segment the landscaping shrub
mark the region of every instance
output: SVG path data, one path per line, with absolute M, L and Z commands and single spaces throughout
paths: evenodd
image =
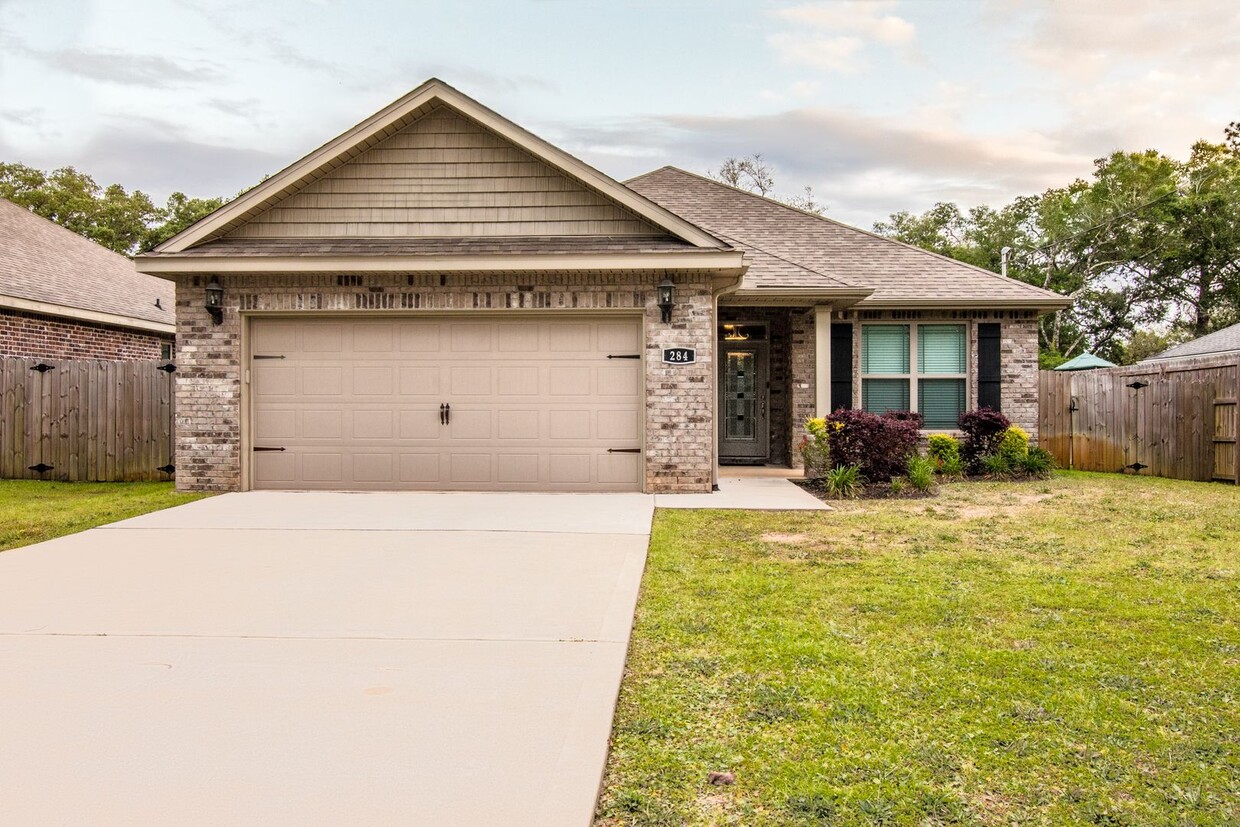
M 1011 475 L 1013 468 L 1008 458 L 1001 454 L 997 453 L 981 456 L 979 463 L 981 472 L 988 476 L 998 478 L 1006 478 Z
M 924 417 L 920 412 L 906 411 L 889 411 L 882 415 L 882 416 L 888 419 L 901 422 L 913 422 L 918 430 L 924 425 Z
M 799 447 L 804 464 L 805 476 L 810 479 L 818 479 L 823 477 L 829 467 L 828 435 L 827 420 L 823 418 L 812 418 L 806 421 L 807 435 L 803 437 Z
M 1055 460 L 1052 454 L 1044 448 L 1034 447 L 1029 449 L 1018 465 L 1021 471 L 1029 475 L 1043 478 L 1049 476 L 1056 466 Z
M 924 492 L 934 487 L 936 463 L 933 458 L 914 455 L 909 458 L 907 466 L 907 476 L 909 484 L 917 491 Z
M 989 408 L 980 408 L 960 415 L 959 424 L 965 436 L 962 448 L 963 458 L 970 471 L 977 472 L 983 470 L 982 458 L 997 453 L 1004 434 L 1011 425 L 1010 420 L 1001 413 Z
M 862 481 L 859 467 L 855 465 L 837 466 L 826 472 L 823 478 L 824 487 L 829 496 L 837 498 L 856 498 L 862 490 Z
M 908 417 L 907 413 L 878 415 L 855 409 L 840 409 L 827 418 L 830 465 L 835 466 L 856 466 L 864 479 L 871 482 L 884 482 L 904 473 L 909 457 L 915 454 L 919 436 L 919 416 Z
M 934 461 L 936 471 L 946 476 L 960 476 L 963 472 L 963 466 L 960 454 L 960 443 L 956 438 L 948 434 L 932 434 L 928 440 L 928 457 Z
M 1016 425 L 1011 425 L 1002 435 L 998 448 L 997 453 L 1007 458 L 1009 464 L 1015 467 L 1028 455 L 1030 439 L 1028 432 Z

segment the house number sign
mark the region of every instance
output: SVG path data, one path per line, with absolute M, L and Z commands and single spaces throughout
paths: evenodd
M 663 349 L 663 357 L 662 362 L 670 364 L 692 364 L 696 362 L 696 351 L 694 348 L 676 347 L 678 348 L 667 348 Z

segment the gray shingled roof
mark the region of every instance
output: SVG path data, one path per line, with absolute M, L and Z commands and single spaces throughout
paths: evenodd
M 702 248 L 668 236 L 650 237 L 617 236 L 613 237 L 573 236 L 569 237 L 498 237 L 373 239 L 369 238 L 334 239 L 317 238 L 291 239 L 223 239 L 205 243 L 173 255 L 184 256 L 270 257 L 291 256 L 351 256 L 497 254 L 540 254 L 557 255 L 610 253 L 681 252 L 692 253 L 701 252 Z M 147 254 L 157 258 L 161 253 Z
M 1024 305 L 1034 309 L 1067 305 L 1066 298 L 1015 280 L 892 240 L 669 166 L 624 182 L 630 188 L 715 235 L 745 249 L 762 252 L 790 264 L 835 283 L 874 291 L 856 306 L 907 306 L 936 303 Z M 741 288 L 742 292 L 797 285 L 757 255 Z
M 1191 357 L 1232 353 L 1240 353 L 1240 324 L 1236 324 L 1199 338 L 1170 348 L 1144 361 L 1156 361 Z
M 175 321 L 175 287 L 171 282 L 136 272 L 132 261 L 4 199 L 0 199 L 0 295 L 15 298 L 125 317 L 131 319 L 172 325 Z M 163 309 L 155 306 L 158 298 Z

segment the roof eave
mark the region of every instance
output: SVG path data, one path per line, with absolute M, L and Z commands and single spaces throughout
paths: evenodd
M 627 254 L 468 255 L 298 256 L 181 256 L 170 254 L 137 257 L 134 264 L 139 272 L 168 279 L 181 274 L 278 273 L 322 273 L 511 272 L 547 271 L 570 272 L 667 270 L 674 271 L 717 271 L 725 275 L 743 275 L 748 265 L 741 251 L 703 249 L 690 252 Z
M 116 314 L 5 295 L 0 295 L 0 307 L 20 311 L 54 316 L 115 327 L 119 327 L 161 334 L 175 334 L 175 323 L 164 323 Z
M 1072 301 L 1065 297 L 1055 300 L 1048 297 L 1037 296 L 1029 298 L 1011 298 L 995 299 L 979 298 L 961 299 L 957 298 L 939 299 L 870 299 L 863 302 L 857 309 L 864 310 L 908 310 L 931 309 L 984 309 L 1021 310 L 1036 310 L 1040 312 L 1052 312 L 1072 306 Z
M 726 304 L 733 305 L 741 304 L 783 306 L 807 306 L 829 304 L 840 309 L 852 306 L 868 297 L 874 291 L 867 289 L 845 288 L 797 287 L 786 288 L 743 288 L 728 294 Z

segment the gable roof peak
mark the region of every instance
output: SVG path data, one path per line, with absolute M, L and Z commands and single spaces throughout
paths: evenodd
M 405 95 L 262 182 L 158 246 L 154 252 L 161 254 L 177 253 L 219 237 L 421 118 L 441 104 L 510 142 L 555 169 L 671 235 L 697 247 L 715 249 L 728 246 L 699 227 L 507 119 L 438 78 L 432 77 Z

